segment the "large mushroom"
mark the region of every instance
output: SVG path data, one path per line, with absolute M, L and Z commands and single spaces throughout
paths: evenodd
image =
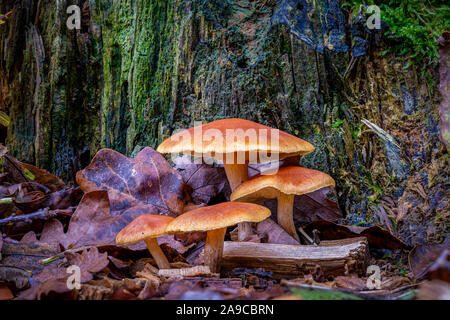
M 301 195 L 313 192 L 324 187 L 335 187 L 335 181 L 328 174 L 315 170 L 299 167 L 292 166 L 280 168 L 276 174 L 270 175 L 257 175 L 242 183 L 239 187 L 235 189 L 230 198 L 233 201 L 257 203 L 276 198 L 278 202 L 277 207 L 277 216 L 278 224 L 288 233 L 296 239 L 299 240 L 295 227 L 293 219 L 293 213 L 294 199 L 295 195 Z
M 166 228 L 166 233 L 182 233 L 199 231 L 202 232 L 207 232 L 207 236 L 204 251 L 204 261 L 205 265 L 209 266 L 211 271 L 216 273 L 220 271 L 220 262 L 222 257 L 224 238 L 227 227 L 243 222 L 260 222 L 270 216 L 270 210 L 265 207 L 255 204 L 235 202 L 224 202 L 216 205 L 198 208 L 183 214 L 174 219 Z
M 212 158 L 223 162 L 225 171 L 232 191 L 236 189 L 242 182 L 248 179 L 248 163 L 261 163 L 288 158 L 295 159 L 298 163 L 298 156 L 314 152 L 314 146 L 308 142 L 282 131 L 244 119 L 229 118 L 215 121 L 179 132 L 164 141 L 158 146 L 157 151 L 161 153 L 185 154 L 206 159 Z M 248 223 L 239 224 L 239 240 L 243 240 L 251 234 L 251 228 Z
M 166 257 L 157 242 L 157 238 L 166 234 L 166 226 L 175 219 L 171 217 L 147 214 L 143 214 L 135 219 L 117 234 L 115 243 L 123 245 L 135 243 L 141 241 L 145 241 L 146 244 L 149 251 L 156 263 L 159 269 L 169 269 L 170 265 Z

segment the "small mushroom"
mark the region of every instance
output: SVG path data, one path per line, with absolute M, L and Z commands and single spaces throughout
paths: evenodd
M 123 245 L 135 243 L 141 241 L 145 241 L 148 249 L 159 269 L 169 269 L 170 265 L 166 257 L 157 242 L 157 238 L 166 234 L 166 226 L 175 219 L 171 217 L 147 214 L 143 214 L 135 219 L 117 234 L 115 243 Z
M 294 225 L 293 214 L 294 199 L 295 195 L 301 195 L 313 192 L 324 187 L 335 187 L 335 181 L 329 175 L 319 171 L 300 167 L 291 166 L 280 168 L 276 174 L 270 175 L 257 175 L 242 183 L 231 195 L 231 201 L 235 201 L 257 203 L 276 198 L 278 202 L 277 207 L 277 215 L 278 223 L 285 231 L 299 241 L 299 238 Z
M 256 123 L 245 119 L 231 118 L 215 121 L 179 132 L 164 141 L 158 146 L 157 151 L 161 153 L 180 153 L 200 157 L 209 157 L 223 161 L 225 171 L 232 191 L 236 189 L 242 182 L 248 179 L 248 163 L 269 162 L 275 154 L 278 160 L 289 158 L 298 159 L 298 156 L 314 152 L 314 146 L 308 142 L 280 130 Z M 251 229 L 249 223 L 241 223 L 239 227 L 239 241 L 243 240 L 251 234 Z
M 207 236 L 204 251 L 204 261 L 205 265 L 209 266 L 211 271 L 216 273 L 220 272 L 220 263 L 222 258 L 224 238 L 227 227 L 243 222 L 260 222 L 270 216 L 270 210 L 265 207 L 255 204 L 235 202 L 225 202 L 213 206 L 203 207 L 184 213 L 173 220 L 166 228 L 166 233 L 182 233 L 198 231 L 207 232 Z

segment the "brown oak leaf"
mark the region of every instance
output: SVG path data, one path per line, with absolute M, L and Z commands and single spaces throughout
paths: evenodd
M 213 166 L 206 164 L 189 163 L 185 161 L 187 157 L 180 157 L 175 160 L 175 165 L 174 169 L 178 170 L 182 176 L 185 184 L 189 186 L 192 200 L 195 204 L 204 203 L 209 203 L 220 195 L 222 195 L 223 199 L 229 199 L 231 192 L 223 166 Z
M 410 249 L 412 247 L 393 235 L 389 231 L 377 226 L 366 227 L 354 226 L 349 226 L 335 223 L 323 220 L 318 220 L 309 224 L 305 227 L 305 231 L 310 235 L 315 228 L 320 233 L 318 233 L 320 240 L 333 240 L 357 237 L 361 237 L 362 236 L 367 237 L 370 247 L 374 247 L 382 249 L 388 249 L 392 250 L 397 249 Z
M 73 289 L 68 288 L 67 283 L 68 277 L 72 274 L 67 272 L 66 266 L 49 265 L 40 273 L 32 277 L 32 287 L 20 293 L 19 299 L 28 300 L 40 299 L 52 292 L 59 294 L 70 292 Z M 97 248 L 94 247 L 88 250 L 86 248 L 81 254 L 68 252 L 64 253 L 68 262 L 67 267 L 75 265 L 79 267 L 81 273 L 80 282 L 85 283 L 93 279 L 93 274 L 94 274 L 102 270 L 108 265 L 109 261 L 107 257 L 107 253 L 100 254 Z
M 157 213 L 172 216 L 177 216 L 183 212 L 183 181 L 181 175 L 169 165 L 167 161 L 158 153 L 147 146 L 135 156 L 134 160 L 110 149 L 100 149 L 87 168 L 77 173 L 76 180 L 84 192 L 107 190 L 111 204 L 111 212 L 113 216 L 122 214 L 125 210 L 135 207 L 145 208 L 144 210 L 135 208 L 143 213 Z

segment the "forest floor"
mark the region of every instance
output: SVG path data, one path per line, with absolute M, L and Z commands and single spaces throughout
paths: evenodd
M 368 243 L 368 251 L 354 265 L 346 264 L 342 270 L 332 270 L 319 262 L 308 267 L 297 265 L 294 273 L 279 275 L 276 268 L 271 271 L 244 264 L 222 270 L 219 275 L 202 266 L 205 233 L 191 233 L 183 235 L 166 235 L 159 238 L 159 245 L 170 262 L 171 270 L 159 270 L 143 243 L 126 246 L 115 244 L 115 235 L 135 218 L 145 212 L 166 215 L 174 217 L 198 207 L 226 201 L 230 191 L 223 167 L 180 163 L 172 167 L 158 152 L 146 147 L 133 160 L 110 149 L 100 150 L 87 168 L 77 173 L 77 186 L 67 186 L 61 179 L 46 171 L 21 162 L 7 154 L 7 149 L 2 146 L 0 150 L 1 161 L 0 190 L 0 300 L 19 299 L 107 299 L 111 300 L 182 299 L 305 299 L 448 299 L 450 292 L 450 245 L 448 237 L 443 244 L 426 244 L 412 247 L 380 226 L 362 227 L 339 224 L 339 209 L 323 192 L 301 197 L 299 201 L 311 205 L 300 214 L 311 217 L 309 224 L 298 226 L 302 244 L 293 239 L 270 218 L 265 223 L 266 227 L 255 226 L 254 233 L 247 241 L 256 244 L 286 245 L 324 249 L 326 241 L 348 239 Z M 228 228 L 225 238 L 231 244 L 237 240 L 235 228 Z M 73 266 L 78 266 L 79 277 L 74 276 Z

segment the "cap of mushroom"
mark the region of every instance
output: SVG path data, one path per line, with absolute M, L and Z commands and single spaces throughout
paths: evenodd
M 278 224 L 287 232 L 296 239 L 299 240 L 295 227 L 293 219 L 293 208 L 295 195 L 301 195 L 309 193 L 325 187 L 335 187 L 335 182 L 332 177 L 322 172 L 302 167 L 296 167 L 293 166 L 280 168 L 276 174 L 270 175 L 257 175 L 244 182 L 236 188 L 230 197 L 231 201 L 235 201 L 257 203 L 276 198 L 278 201 L 277 214 Z
M 223 161 L 226 174 L 232 191 L 236 189 L 239 184 L 248 179 L 248 162 L 263 162 L 267 161 L 265 157 L 275 154 L 280 159 L 307 154 L 314 151 L 314 146 L 308 142 L 282 131 L 244 119 L 229 118 L 215 121 L 182 131 L 165 140 L 158 146 L 157 151 L 161 153 L 178 153 L 201 157 L 206 156 Z M 239 239 L 243 239 L 249 232 L 249 226 L 242 223 L 239 227 Z
M 173 220 L 166 228 L 166 233 L 182 233 L 198 231 L 207 231 L 207 237 L 204 252 L 204 264 L 209 266 L 212 272 L 220 272 L 220 262 L 222 257 L 224 238 L 227 227 L 243 222 L 260 222 L 270 216 L 270 210 L 265 207 L 256 204 L 235 202 L 225 202 L 213 206 L 203 207 L 184 213 Z
M 149 251 L 160 269 L 169 269 L 170 265 L 166 257 L 159 246 L 156 238 L 166 234 L 166 228 L 170 222 L 174 221 L 174 218 L 166 216 L 143 214 L 135 219 L 117 234 L 116 239 L 116 244 L 130 244 L 145 240 L 145 242 Z

